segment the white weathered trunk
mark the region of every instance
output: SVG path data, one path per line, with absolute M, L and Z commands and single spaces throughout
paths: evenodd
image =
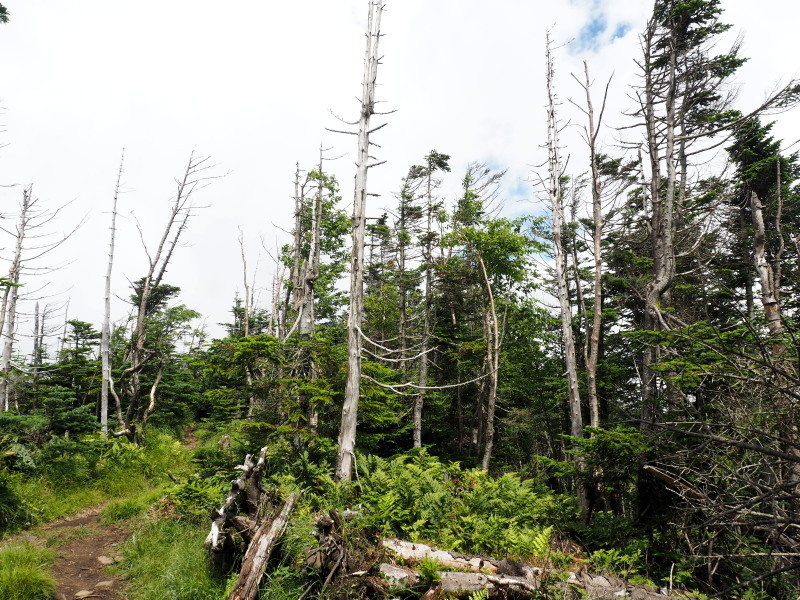
M 247 264 L 244 246 L 244 235 L 240 228 L 238 241 L 239 241 L 243 273 L 244 304 L 243 311 L 243 331 L 244 337 L 249 337 L 250 319 L 251 308 L 250 303 L 250 288 L 248 280 L 248 275 Z
M 362 91 L 362 104 L 358 135 L 358 156 L 354 195 L 350 295 L 350 307 L 347 327 L 348 331 L 348 370 L 338 443 L 336 479 L 342 481 L 351 480 L 356 434 L 357 414 L 360 392 L 361 366 L 361 326 L 363 318 L 363 291 L 364 241 L 366 216 L 365 211 L 369 162 L 370 117 L 374 114 L 375 87 L 379 57 L 378 52 L 381 16 L 384 5 L 382 0 L 369 2 L 368 30 L 366 37 L 366 50 Z
M 485 589 L 490 597 L 507 597 L 509 590 L 538 596 L 543 593 L 547 597 L 572 597 L 577 589 L 584 598 L 611 600 L 626 598 L 637 600 L 677 600 L 683 596 L 667 588 L 660 589 L 650 586 L 633 584 L 621 578 L 608 574 L 592 574 L 585 571 L 574 573 L 557 569 L 480 556 L 469 556 L 454 552 L 439 550 L 425 544 L 393 539 L 383 539 L 380 546 L 390 552 L 406 566 L 400 567 L 387 563 L 381 563 L 379 569 L 384 580 L 391 585 L 401 588 L 407 588 L 419 583 L 422 578 L 417 570 L 407 567 L 419 565 L 425 560 L 431 560 L 451 570 L 438 571 L 438 581 L 434 586 L 435 592 L 427 597 L 465 597 Z
M 493 449 L 494 425 L 499 377 L 500 334 L 495 302 L 491 284 L 482 256 L 478 254 L 479 262 L 489 298 L 489 311 L 487 315 L 489 335 L 487 341 L 487 356 L 486 360 L 489 371 L 487 399 L 487 408 L 485 430 L 485 443 L 481 469 L 488 470 L 491 456 Z
M 558 123 L 556 115 L 556 98 L 554 88 L 554 68 L 548 33 L 547 40 L 546 57 L 547 67 L 546 76 L 548 100 L 548 155 L 549 187 L 548 191 L 552 212 L 552 225 L 554 257 L 557 285 L 557 291 L 560 309 L 564 344 L 569 396 L 570 432 L 572 436 L 579 437 L 583 436 L 583 429 L 575 347 L 572 326 L 572 313 L 568 294 L 566 264 L 564 253 L 562 235 L 562 226 L 564 221 L 561 182 L 562 171 L 558 135 Z
M 30 222 L 30 210 L 32 202 L 32 186 L 23 189 L 23 196 L 20 206 L 20 214 L 16 231 L 15 248 L 7 279 L 11 285 L 7 290 L 7 294 L 4 298 L 3 312 L 5 329 L 2 359 L 0 366 L 0 372 L 4 374 L 0 379 L 0 399 L 2 399 L 4 411 L 9 411 L 9 387 L 8 374 L 10 370 L 16 326 L 16 306 L 19 293 L 18 285 L 22 266 L 22 256 L 24 241 Z
M 263 523 L 258 527 L 246 552 L 238 578 L 227 600 L 255 600 L 259 592 L 259 584 L 266 570 L 268 562 L 275 544 L 287 526 L 291 513 L 300 497 L 301 493 L 295 492 L 288 496 L 279 514 L 269 523 Z
M 599 404 L 597 390 L 597 371 L 602 322 L 602 236 L 604 223 L 602 209 L 601 186 L 596 148 L 597 138 L 600 122 L 595 124 L 594 110 L 590 90 L 590 82 L 588 66 L 584 60 L 584 66 L 588 124 L 587 134 L 590 156 L 592 202 L 594 227 L 593 243 L 594 261 L 593 288 L 593 317 L 590 335 L 587 362 L 587 397 L 589 406 L 590 422 L 591 427 L 600 427 Z M 605 102 L 604 97 L 600 118 L 601 120 Z
M 116 230 L 117 205 L 123 169 L 124 155 L 123 151 L 113 198 L 111 219 L 108 264 L 105 279 L 104 308 L 104 316 L 101 334 L 101 360 L 102 366 L 100 419 L 103 435 L 107 435 L 108 429 L 108 415 L 109 383 L 111 379 L 110 321 L 111 305 L 111 278 L 114 254 Z
M 763 206 L 756 192 L 751 192 L 750 199 L 752 218 L 754 229 L 754 261 L 756 270 L 758 274 L 761 290 L 761 301 L 765 314 L 767 326 L 770 336 L 778 336 L 784 332 L 777 285 L 774 271 L 768 260 L 766 248 L 766 231 L 763 213 Z

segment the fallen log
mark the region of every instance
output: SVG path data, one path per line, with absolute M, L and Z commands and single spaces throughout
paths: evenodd
M 424 544 L 415 543 L 394 539 L 381 539 L 381 545 L 403 560 L 406 564 L 416 564 L 425 559 L 434 560 L 444 567 L 459 569 L 464 569 L 475 572 L 482 572 L 497 573 L 501 562 L 487 557 L 477 556 L 468 556 L 457 552 L 438 550 Z
M 253 600 L 257 597 L 260 581 L 263 576 L 276 541 L 284 532 L 290 515 L 301 495 L 298 491 L 289 495 L 279 513 L 270 523 L 264 522 L 258 527 L 246 552 L 238 578 L 227 600 Z
M 265 459 L 267 447 L 261 449 L 258 462 L 254 465 L 252 454 L 246 455 L 243 465 L 236 466 L 241 470 L 240 477 L 231 481 L 231 489 L 220 508 L 211 510 L 212 525 L 211 529 L 205 541 L 205 545 L 213 552 L 220 552 L 225 544 L 227 535 L 224 531 L 227 526 L 231 525 L 237 515 L 237 511 L 233 510 L 236 499 L 242 491 L 246 491 L 246 501 L 248 512 L 254 519 L 258 508 L 258 493 L 260 488 L 261 476 L 265 467 Z
M 461 569 L 461 572 L 438 571 L 439 583 L 429 590 L 432 598 L 444 593 L 456 596 L 464 596 L 485 588 L 490 594 L 512 591 L 530 594 L 551 588 L 565 594 L 570 594 L 579 589 L 584 597 L 599 600 L 617 600 L 624 598 L 635 600 L 678 600 L 686 596 L 674 596 L 665 588 L 631 584 L 620 578 L 609 575 L 594 575 L 584 572 L 573 572 L 522 564 L 485 557 L 468 556 L 455 552 L 437 550 L 427 545 L 392 539 L 384 539 L 380 544 L 408 565 L 416 565 L 424 559 L 435 560 L 444 567 Z M 420 582 L 420 575 L 415 569 L 383 563 L 380 567 L 381 576 L 391 585 L 399 587 L 410 587 Z

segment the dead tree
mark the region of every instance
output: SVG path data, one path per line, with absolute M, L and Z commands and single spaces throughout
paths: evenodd
M 301 496 L 300 492 L 290 493 L 280 510 L 269 516 L 273 511 L 261 483 L 265 466 L 267 447 L 263 447 L 260 452 L 258 461 L 254 464 L 252 454 L 245 457 L 244 464 L 236 468 L 241 469 L 241 475 L 231 482 L 231 489 L 220 509 L 211 510 L 212 526 L 205 543 L 211 555 L 211 560 L 217 569 L 225 571 L 233 564 L 233 554 L 244 552 L 244 558 L 239 575 L 232 591 L 228 597 L 229 600 L 253 600 L 257 597 L 260 581 L 265 571 L 275 544 L 287 526 L 290 515 Z M 241 493 L 245 493 L 242 503 L 246 515 L 240 515 L 237 505 Z M 242 542 L 237 549 L 237 539 Z
M 477 255 L 489 301 L 489 311 L 485 311 L 484 316 L 485 327 L 487 331 L 487 352 L 486 361 L 488 372 L 487 409 L 485 435 L 485 443 L 481 466 L 483 470 L 488 470 L 491 456 L 493 450 L 495 414 L 496 410 L 500 363 L 500 325 L 497 314 L 495 300 L 492 287 L 482 255 L 479 251 Z
M 107 435 L 108 427 L 108 415 L 109 383 L 111 379 L 110 317 L 111 309 L 111 278 L 115 246 L 116 228 L 117 207 L 124 161 L 124 149 L 120 162 L 112 205 L 108 262 L 105 280 L 104 307 L 104 316 L 101 334 L 101 358 L 102 364 L 101 397 L 100 417 L 103 435 Z
M 286 528 L 290 515 L 300 497 L 300 493 L 296 492 L 289 495 L 278 514 L 271 520 L 262 522 L 257 528 L 245 555 L 240 574 L 227 600 L 254 600 L 258 597 L 259 586 L 275 544 Z
M 552 233 L 557 292 L 559 302 L 568 382 L 570 422 L 570 436 L 583 437 L 583 424 L 577 368 L 576 354 L 572 326 L 572 312 L 567 284 L 567 273 L 562 234 L 564 220 L 563 203 L 563 194 L 561 185 L 562 173 L 559 142 L 559 125 L 556 113 L 557 100 L 554 88 L 554 68 L 549 31 L 546 43 L 546 81 L 548 100 L 547 120 L 548 140 L 548 179 L 547 190 L 552 212 Z
M 348 332 L 348 370 L 338 443 L 336 478 L 339 482 L 351 480 L 356 436 L 357 414 L 360 395 L 361 369 L 361 326 L 363 319 L 364 282 L 363 278 L 366 217 L 367 180 L 369 169 L 383 163 L 379 162 L 370 163 L 370 135 L 384 125 L 370 129 L 370 121 L 375 112 L 375 98 L 377 71 L 380 57 L 378 53 L 381 16 L 385 5 L 383 0 L 370 0 L 368 17 L 360 118 L 358 122 L 358 147 L 354 194 L 350 294 L 350 304 L 347 328 Z
M 211 529 L 205 541 L 205 545 L 211 553 L 212 564 L 222 571 L 227 570 L 233 562 L 232 553 L 236 547 L 235 536 L 240 536 L 246 548 L 252 539 L 252 533 L 255 529 L 259 509 L 261 492 L 261 482 L 265 465 L 267 447 L 263 447 L 260 452 L 257 463 L 253 463 L 253 455 L 247 454 L 242 465 L 236 466 L 241 472 L 239 477 L 231 481 L 231 489 L 220 508 L 211 511 L 212 524 Z M 244 500 L 247 516 L 240 516 L 237 503 L 242 492 L 244 492 Z
M 591 85 L 588 66 L 584 60 L 584 81 L 580 84 L 586 93 L 586 107 L 584 111 L 587 118 L 585 134 L 589 152 L 591 179 L 590 183 L 592 199 L 593 231 L 593 257 L 594 261 L 592 322 L 585 356 L 587 384 L 587 398 L 589 407 L 590 425 L 594 427 L 600 427 L 600 415 L 597 388 L 597 374 L 602 322 L 602 279 L 603 271 L 602 248 L 602 238 L 604 223 L 602 200 L 602 189 L 597 152 L 597 140 L 605 107 L 610 79 L 606 85 L 599 116 L 596 121 L 591 95 Z
M 0 366 L 0 373 L 4 374 L 0 380 L 0 396 L 5 411 L 9 411 L 8 382 L 8 374 L 10 370 L 16 324 L 16 309 L 19 292 L 20 275 L 22 266 L 22 256 L 25 238 L 31 225 L 32 185 L 23 190 L 23 196 L 20 206 L 20 213 L 15 236 L 15 248 L 7 278 L 8 284 L 4 291 L 2 306 L 0 310 L 0 332 L 5 326 L 2 359 Z
M 11 259 L 8 274 L 4 281 L 0 311 L 0 332 L 3 342 L 2 356 L 0 360 L 0 400 L 5 411 L 9 410 L 9 375 L 14 348 L 17 327 L 18 303 L 20 299 L 20 284 L 23 273 L 49 271 L 59 268 L 54 265 L 43 269 L 32 265 L 38 260 L 50 254 L 70 238 L 80 225 L 65 233 L 53 241 L 46 241 L 53 235 L 43 230 L 57 217 L 64 206 L 51 210 L 40 206 L 38 199 L 33 197 L 33 185 L 24 188 L 17 225 L 13 231 L 2 229 L 14 238 L 14 253 Z
M 436 549 L 424 544 L 392 539 L 383 539 L 380 544 L 405 566 L 399 567 L 390 563 L 381 563 L 379 572 L 389 585 L 401 588 L 407 588 L 419 583 L 422 579 L 419 571 L 413 568 L 425 560 L 431 560 L 451 570 L 442 570 L 437 573 L 438 580 L 421 598 L 430 599 L 446 597 L 471 597 L 475 592 L 485 591 L 487 596 L 505 598 L 521 594 L 525 597 L 573 597 L 577 590 L 579 597 L 601 600 L 614 600 L 622 597 L 637 600 L 677 600 L 685 596 L 671 589 L 632 584 L 618 577 L 584 572 L 573 573 L 536 565 L 521 564 L 506 559 L 500 560 L 483 556 L 470 556 L 459 553 Z
M 145 330 L 152 306 L 153 291 L 160 286 L 164 275 L 189 219 L 196 207 L 193 203 L 193 194 L 201 184 L 213 178 L 206 172 L 213 167 L 207 164 L 209 159 L 197 157 L 192 153 L 181 178 L 176 180 L 177 188 L 163 231 L 155 250 L 152 254 L 145 248 L 148 259 L 148 271 L 141 281 L 129 355 L 130 365 L 122 372 L 118 385 L 128 402 L 124 418 L 122 414 L 119 392 L 111 388 L 118 406 L 118 418 L 120 429 L 114 433 L 115 437 L 126 436 L 132 443 L 138 443 L 138 428 L 144 424 L 155 406 L 155 395 L 165 363 L 158 349 L 148 347 Z M 155 360 L 159 361 L 158 373 L 149 390 L 149 403 L 143 402 L 143 389 L 142 372 L 144 367 Z
M 760 199 L 754 191 L 750 193 L 750 203 L 754 233 L 753 247 L 755 268 L 758 274 L 761 290 L 761 301 L 764 311 L 769 335 L 773 337 L 780 336 L 784 331 L 783 323 L 780 305 L 780 256 L 770 264 L 766 248 L 766 230 L 764 216 L 764 209 Z M 782 345 L 776 342 L 773 346 L 774 353 L 782 353 L 784 349 Z M 779 225 L 780 216 L 776 216 L 776 221 Z M 780 237 L 780 226 L 778 225 L 777 232 Z M 780 194 L 780 181 L 777 188 Z

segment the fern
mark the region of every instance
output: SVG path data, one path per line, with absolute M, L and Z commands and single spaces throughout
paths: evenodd
M 538 557 L 545 557 L 550 554 L 550 547 L 553 528 L 551 525 L 542 529 L 535 535 L 531 541 L 531 548 L 532 554 Z
M 418 451 L 385 459 L 369 456 L 359 457 L 361 500 L 363 507 L 362 525 L 374 527 L 384 535 L 393 535 L 420 542 L 430 541 L 439 546 L 465 553 L 548 557 L 553 524 L 568 522 L 574 515 L 574 503 L 547 490 L 533 480 L 522 480 L 517 474 L 506 474 L 498 478 L 491 477 L 484 471 L 462 469 L 458 463 L 445 463 L 423 452 Z
M 488 594 L 486 588 L 474 591 L 469 597 L 469 600 L 487 600 Z

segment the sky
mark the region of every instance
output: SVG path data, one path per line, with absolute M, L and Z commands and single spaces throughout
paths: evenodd
M 351 209 L 356 138 L 327 131 L 344 127 L 336 118 L 357 119 L 368 0 L 308 0 L 300 2 L 177 0 L 2 0 L 12 19 L 0 31 L 0 227 L 12 228 L 23 186 L 33 183 L 40 206 L 61 212 L 47 225 L 55 239 L 82 223 L 73 236 L 53 253 L 27 265 L 37 270 L 23 277 L 28 298 L 21 307 L 20 337 L 30 334 L 33 299 L 61 308 L 52 318 L 63 323 L 68 299 L 68 316 L 101 325 L 112 197 L 123 147 L 125 156 L 113 277 L 112 319 L 119 322 L 128 312 L 129 281 L 139 279 L 148 269 L 143 243 L 152 248 L 163 229 L 171 198 L 191 152 L 208 157 L 217 178 L 196 193 L 197 210 L 164 280 L 182 288 L 181 302 L 203 314 L 210 337 L 221 337 L 235 294 L 243 291 L 238 237 L 241 230 L 261 306 L 268 307 L 274 265 L 266 252 L 287 241 L 292 222 L 294 169 L 314 167 L 320 146 L 329 147 L 327 169 L 339 178 L 345 211 Z M 644 0 L 387 0 L 382 26 L 378 97 L 388 125 L 372 137 L 385 164 L 370 171 L 370 217 L 393 205 L 401 177 L 432 149 L 451 155 L 452 174 L 445 181 L 443 195 L 454 199 L 467 164 L 476 161 L 507 171 L 503 195 L 509 215 L 541 212 L 544 208 L 533 185 L 545 142 L 544 32 L 550 30 L 554 42 L 560 117 L 565 123 L 562 138 L 571 173 L 585 172 L 580 113 L 569 101 L 582 102 L 582 91 L 569 74 L 581 75 L 586 60 L 594 79 L 596 103 L 613 72 L 602 142 L 611 148 L 622 135 L 613 128 L 631 124 L 621 111 L 631 108 L 630 89 L 636 83 L 639 36 L 653 4 Z M 722 50 L 741 34 L 749 60 L 736 76 L 740 108 L 756 107 L 776 85 L 799 75 L 794 42 L 800 7 L 796 0 L 723 0 L 724 20 L 734 26 L 719 43 Z M 790 145 L 800 137 L 800 114 L 779 114 L 775 133 Z M 0 232 L 0 261 L 10 258 L 13 240 Z

